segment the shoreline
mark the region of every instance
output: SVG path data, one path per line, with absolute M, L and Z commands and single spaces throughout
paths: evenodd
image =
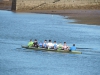
M 57 15 L 55 14 L 63 16 L 68 16 L 67 20 L 68 19 L 72 19 L 76 20 L 76 22 L 72 22 L 70 23 L 82 24 L 95 25 L 100 25 L 100 10 L 94 9 L 95 10 L 91 9 L 69 9 L 67 10 L 31 10 L 21 11 L 17 11 L 15 12 L 22 13 L 26 13 L 24 12 L 29 13 L 33 13 L 46 14 L 53 14 Z
M 90 10 L 92 9 L 88 10 L 84 10 L 80 9 L 82 10 L 78 9 L 74 9 L 64 10 L 36 10 L 32 11 L 34 10 L 30 11 L 31 10 L 23 11 L 13 11 L 10 9 L 6 9 L 6 11 L 10 11 L 18 13 L 33 13 L 46 14 L 51 14 L 63 16 L 65 16 L 63 17 L 67 16 L 69 17 L 64 19 L 74 19 L 75 21 L 76 22 L 71 22 L 69 23 L 81 24 L 94 25 L 98 25 L 99 27 L 100 23 L 100 10 Z M 5 10 L 4 8 L 3 10 Z
M 22 10 L 14 11 L 12 12 L 21 13 L 32 13 L 47 14 L 53 14 L 57 15 L 55 14 L 63 16 L 68 16 L 67 20 L 68 19 L 73 19 L 77 22 L 70 22 L 72 23 L 81 24 L 96 25 L 100 25 L 100 20 L 99 22 L 100 18 L 100 9 L 70 9 L 60 10 L 56 9 L 58 10 Z M 11 8 L 12 1 L 11 3 L 11 1 L 9 2 L 0 2 L 0 10 L 3 10 L 12 11 Z

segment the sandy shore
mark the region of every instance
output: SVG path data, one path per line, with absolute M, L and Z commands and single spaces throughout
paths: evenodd
M 24 10 L 20 11 L 16 11 L 19 12 L 24 12 L 35 13 L 39 13 L 52 14 L 56 14 L 64 16 L 68 16 L 68 19 L 74 19 L 77 21 L 73 23 L 76 23 L 83 24 L 96 25 L 100 25 L 100 9 L 67 9 L 65 10 L 30 10 L 22 11 Z M 0 2 L 0 10 L 11 10 L 11 6 L 12 2 L 11 1 L 9 2 Z

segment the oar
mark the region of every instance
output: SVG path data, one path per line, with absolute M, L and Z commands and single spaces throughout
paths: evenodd
M 91 48 L 81 48 L 77 47 L 76 49 L 93 49 Z
M 15 48 L 18 49 L 23 49 L 21 48 Z

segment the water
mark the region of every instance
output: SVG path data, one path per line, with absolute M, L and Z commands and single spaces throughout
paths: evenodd
M 94 25 L 78 24 L 74 24 L 68 23 L 76 20 L 63 19 L 65 18 L 63 16 L 47 14 L 26 13 L 16 13 L 9 11 L 4 11 L 0 10 L 0 75 L 100 75 L 99 73 L 100 67 L 100 52 L 99 48 L 100 42 L 100 34 L 99 36 L 100 30 L 100 26 Z M 69 54 L 63 53 L 47 52 L 30 50 L 21 48 L 21 45 L 27 45 L 27 44 L 29 41 L 29 39 L 37 39 L 42 42 L 43 40 L 47 39 L 47 40 L 51 39 L 52 41 L 56 40 L 58 42 L 62 42 L 62 44 L 65 40 L 69 46 L 73 46 L 72 45 L 74 42 L 78 48 L 83 48 L 77 50 L 82 51 L 82 54 Z

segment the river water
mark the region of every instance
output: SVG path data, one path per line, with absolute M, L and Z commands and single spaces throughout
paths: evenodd
M 0 10 L 0 75 L 100 75 L 100 51 L 99 47 L 100 43 L 100 26 L 94 25 L 78 24 L 76 24 L 70 23 L 76 21 L 73 19 L 65 19 L 65 17 L 57 15 L 47 14 L 26 13 L 15 13 L 10 11 L 6 11 Z M 52 41 L 56 40 L 58 43 L 61 42 L 63 43 L 65 41 L 70 47 L 74 43 L 77 45 L 75 46 L 81 49 L 76 49 L 82 52 L 82 54 L 73 54 L 63 53 L 49 52 L 37 51 L 25 49 L 21 48 L 21 45 L 27 45 L 30 39 L 36 39 L 39 41 L 43 42 L 43 40 L 47 39 L 47 40 L 51 39 Z

